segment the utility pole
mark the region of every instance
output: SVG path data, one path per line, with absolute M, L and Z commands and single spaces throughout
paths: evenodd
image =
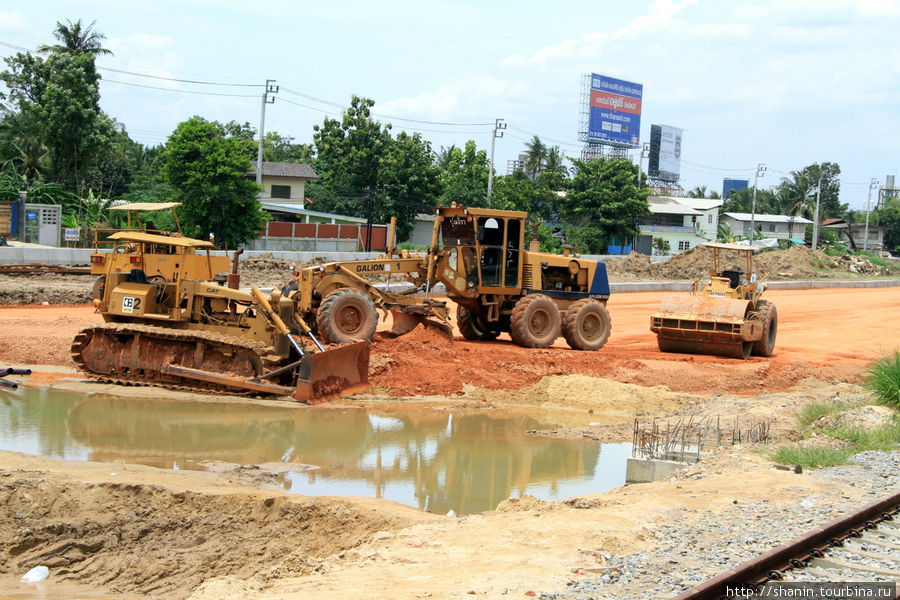
M 638 189 L 640 189 L 642 185 L 642 167 L 644 158 L 649 158 L 650 152 L 650 143 L 644 143 L 642 149 L 639 154 L 639 162 L 638 185 Z
M 812 244 L 812 248 L 813 250 L 817 249 L 817 244 L 819 236 L 819 212 L 821 196 L 822 177 L 820 176 L 818 180 L 817 189 L 814 219 L 814 226 Z
M 495 143 L 496 139 L 503 137 L 505 130 L 507 126 L 503 120 L 499 118 L 495 120 L 495 126 L 493 131 L 491 144 L 490 165 L 487 192 L 487 204 L 489 208 L 491 204 L 490 201 L 492 192 L 494 165 L 494 159 Z
M 258 152 L 256 174 L 256 184 L 262 185 L 263 150 L 264 146 L 265 122 L 265 109 L 267 104 L 274 104 L 275 99 L 273 95 L 270 99 L 269 94 L 274 94 L 278 92 L 280 86 L 274 85 L 274 80 L 266 80 L 265 89 L 262 95 L 261 112 L 259 134 Z
M 866 216 L 864 238 L 864 251 L 868 251 L 869 231 L 869 227 L 870 205 L 871 195 L 872 189 L 878 186 L 879 182 L 877 178 L 872 178 L 869 187 L 866 205 Z
M 750 235 L 751 246 L 755 235 L 755 209 L 757 193 L 757 183 L 759 178 L 764 176 L 766 169 L 766 165 L 763 163 L 759 163 L 757 169 L 754 181 L 751 212 Z

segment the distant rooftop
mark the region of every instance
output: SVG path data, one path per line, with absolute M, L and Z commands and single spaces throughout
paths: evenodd
M 318 176 L 310 165 L 302 163 L 269 162 L 263 161 L 262 175 L 269 177 L 282 177 L 312 179 L 317 179 Z M 256 175 L 256 161 L 251 161 L 252 168 L 251 174 Z
M 789 223 L 812 224 L 812 221 L 803 217 L 782 215 L 759 214 L 751 215 L 751 213 L 727 212 L 723 214 L 738 221 L 751 221 L 751 217 L 756 222 L 779 223 Z

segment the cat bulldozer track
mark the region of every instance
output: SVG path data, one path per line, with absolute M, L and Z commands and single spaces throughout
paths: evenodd
M 214 246 L 210 242 L 139 232 L 119 232 L 110 237 L 117 244 L 112 251 L 117 260 L 109 260 L 95 304 L 107 323 L 81 330 L 72 342 L 72 358 L 81 370 L 107 381 L 136 385 L 155 385 L 207 392 L 287 396 L 311 404 L 367 388 L 369 348 L 367 341 L 353 341 L 324 347 L 294 309 L 294 304 L 276 291 L 268 296 L 255 287 L 248 292 L 223 285 L 225 281 L 237 283 L 237 261 L 235 257 L 233 274 L 217 274 L 214 281 L 194 278 L 196 269 L 205 275 L 213 263 L 208 253 Z M 157 269 L 149 278 L 142 268 L 145 249 L 170 258 L 165 269 Z
M 651 316 L 651 331 L 656 332 L 659 349 L 664 352 L 676 352 L 692 354 L 711 354 L 747 360 L 752 355 L 769 356 L 773 353 L 777 331 L 777 312 L 774 304 L 762 298 L 766 287 L 759 279 L 753 268 L 753 253 L 757 250 L 753 246 L 710 242 L 702 245 L 713 252 L 713 267 L 710 272 L 710 283 L 701 289 L 695 280 L 690 295 L 674 294 L 665 296 L 658 311 Z

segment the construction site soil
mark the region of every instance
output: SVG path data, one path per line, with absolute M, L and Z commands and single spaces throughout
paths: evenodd
M 659 546 L 663 529 L 685 518 L 699 520 L 726 514 L 734 503 L 769 503 L 773 515 L 807 497 L 833 497 L 834 482 L 774 469 L 756 446 L 737 446 L 705 457 L 699 465 L 669 481 L 621 487 L 605 494 L 547 503 L 529 497 L 508 500 L 489 513 L 459 517 L 430 514 L 384 500 L 296 496 L 275 488 L 264 470 L 229 464 L 212 471 L 173 471 L 131 464 L 74 463 L 9 452 L 0 452 L 0 536 L 8 542 L 0 549 L 0 598 L 189 598 L 193 600 L 277 598 L 515 598 L 562 591 L 573 582 L 605 571 L 608 561 Z M 456 332 L 453 341 L 423 327 L 394 340 L 377 333 L 371 350 L 370 391 L 312 411 L 352 405 L 386 410 L 469 410 L 524 414 L 557 426 L 537 434 L 584 439 L 630 441 L 634 419 L 673 418 L 765 419 L 774 442 L 800 438 L 795 412 L 808 403 L 835 398 L 865 403 L 868 394 L 859 384 L 868 362 L 895 349 L 900 335 L 900 295 L 895 288 L 830 288 L 766 292 L 780 313 L 775 356 L 746 360 L 659 353 L 649 326 L 649 315 L 660 305 L 661 292 L 614 294 L 608 304 L 614 327 L 608 344 L 598 352 L 570 351 L 560 339 L 551 349 L 521 349 L 504 335 L 495 342 L 468 342 Z M 29 366 L 34 374 L 16 379 L 26 385 L 56 385 L 89 391 L 94 384 L 75 382 L 68 347 L 78 329 L 102 321 L 84 302 L 41 307 L 55 286 L 41 276 L 0 279 L 0 302 L 19 304 L 10 288 L 44 287 L 44 296 L 25 305 L 0 307 L 0 365 Z M 848 271 L 804 261 L 817 256 L 794 248 L 790 261 L 759 267 L 800 279 L 803 267 L 844 280 L 856 276 Z M 701 277 L 708 263 L 688 255 L 658 267 L 682 271 L 648 272 L 664 279 Z M 241 283 L 271 286 L 288 278 L 291 266 L 266 258 L 267 265 Z M 50 566 L 50 580 L 38 586 L 17 583 L 19 577 L 36 564 Z M 635 256 L 608 263 L 613 280 L 632 280 L 618 271 L 620 263 L 648 261 Z M 128 395 L 184 394 L 152 388 L 126 388 Z M 637 586 L 658 580 L 657 572 L 637 573 Z M 855 502 L 863 492 L 844 486 L 841 498 Z M 204 401 L 245 402 L 253 400 L 203 397 Z

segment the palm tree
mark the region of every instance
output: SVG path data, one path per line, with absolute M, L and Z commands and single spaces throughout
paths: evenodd
M 533 178 L 539 176 L 543 169 L 547 159 L 548 149 L 535 134 L 530 142 L 526 143 L 526 150 L 525 171 Z
M 80 19 L 74 22 L 67 20 L 67 25 L 58 21 L 53 34 L 61 43 L 53 46 L 43 45 L 38 48 L 39 53 L 62 52 L 77 55 L 88 53 L 94 56 L 103 55 L 112 55 L 111 51 L 102 47 L 102 41 L 106 39 L 106 36 L 93 30 L 96 20 L 86 27 L 83 27 Z
M 561 151 L 559 146 L 554 146 L 547 150 L 544 165 L 545 172 L 553 172 L 568 176 L 569 172 L 568 168 L 563 164 L 565 157 Z

